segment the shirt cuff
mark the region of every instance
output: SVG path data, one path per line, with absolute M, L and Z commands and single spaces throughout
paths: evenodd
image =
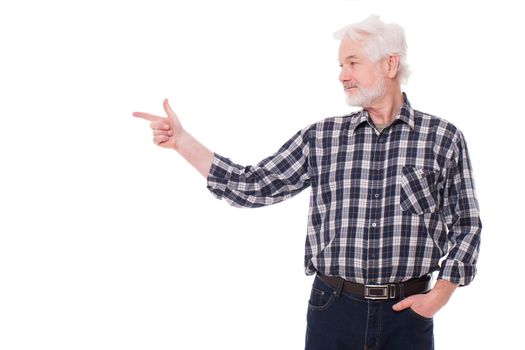
M 229 180 L 234 168 L 232 161 L 214 152 L 214 155 L 207 179 L 207 188 L 216 198 L 221 199 L 224 195 Z
M 440 271 L 437 279 L 443 279 L 461 286 L 465 286 L 471 283 L 474 278 L 476 274 L 476 269 L 475 265 L 468 264 L 455 260 L 443 260 Z

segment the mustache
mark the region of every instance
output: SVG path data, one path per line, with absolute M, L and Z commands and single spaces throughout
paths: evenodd
M 361 89 L 356 85 L 344 85 L 343 88 L 344 93 L 350 93 L 351 88 L 352 89 L 356 89 L 359 90 Z

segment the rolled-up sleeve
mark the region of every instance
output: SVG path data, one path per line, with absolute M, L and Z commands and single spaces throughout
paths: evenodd
M 259 207 L 280 202 L 300 192 L 310 185 L 309 164 L 310 147 L 309 142 L 310 126 L 297 133 L 289 140 L 274 154 L 264 159 L 254 166 L 244 166 L 234 163 L 229 159 L 215 153 L 207 180 L 207 187 L 217 199 L 224 198 L 230 205 L 238 207 Z
M 475 193 L 474 180 L 466 143 L 462 134 L 458 130 L 453 154 L 447 172 L 447 177 L 443 194 L 443 214 L 448 230 L 448 239 L 451 247 L 447 257 L 443 260 L 438 278 L 444 279 L 460 285 L 467 285 L 473 280 L 476 273 L 476 264 L 479 252 L 480 236 L 482 226 L 480 218 L 479 208 Z

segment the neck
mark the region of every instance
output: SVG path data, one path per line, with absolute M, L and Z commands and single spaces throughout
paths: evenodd
M 394 119 L 401 108 L 403 104 L 403 96 L 401 92 L 400 87 L 391 93 L 386 94 L 370 105 L 365 108 L 368 112 L 374 124 L 390 124 Z

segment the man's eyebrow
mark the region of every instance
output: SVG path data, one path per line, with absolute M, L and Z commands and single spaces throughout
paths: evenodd
M 343 60 L 344 61 L 346 61 L 350 59 L 360 59 L 355 55 L 348 55 L 350 56 L 346 56 Z

